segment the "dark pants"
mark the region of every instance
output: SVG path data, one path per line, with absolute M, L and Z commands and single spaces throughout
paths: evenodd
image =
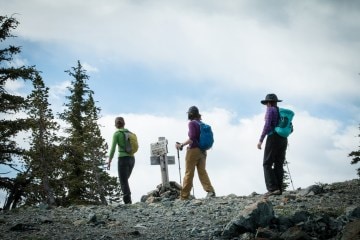
M 118 160 L 118 174 L 120 182 L 121 189 L 123 194 L 123 200 L 125 204 L 130 204 L 132 203 L 131 198 L 131 193 L 129 185 L 128 180 L 131 174 L 135 163 L 135 158 L 133 157 L 127 156 L 125 157 L 119 157 Z
M 264 153 L 263 165 L 266 188 L 269 191 L 279 190 L 282 191 L 282 186 L 284 175 L 284 171 L 283 167 L 285 159 L 286 152 L 287 146 L 287 138 L 282 137 L 277 134 L 278 133 L 274 133 L 266 137 L 267 138 Z

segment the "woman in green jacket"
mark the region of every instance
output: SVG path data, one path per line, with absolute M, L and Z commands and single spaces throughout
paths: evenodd
M 118 146 L 118 174 L 123 195 L 123 200 L 125 204 L 131 204 L 132 202 L 131 197 L 131 193 L 128 180 L 132 172 L 135 162 L 135 158 L 133 154 L 126 152 L 125 147 L 125 136 L 124 131 L 129 131 L 124 128 L 125 122 L 123 117 L 117 117 L 115 120 L 115 125 L 118 130 L 113 134 L 112 144 L 111 147 L 108 164 L 108 170 L 110 170 L 110 165 L 115 152 L 116 146 Z

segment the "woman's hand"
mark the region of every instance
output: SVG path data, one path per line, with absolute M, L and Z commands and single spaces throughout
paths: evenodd
M 178 150 L 182 150 L 183 146 L 182 144 L 177 142 L 175 145 L 175 148 Z
M 111 161 L 113 160 L 109 159 L 108 163 L 107 161 L 108 167 L 107 165 L 107 170 L 110 170 L 111 165 Z

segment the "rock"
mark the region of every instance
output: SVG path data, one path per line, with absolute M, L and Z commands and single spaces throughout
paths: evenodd
M 346 224 L 342 235 L 341 240 L 355 240 L 360 239 L 360 219 L 358 219 L 353 222 L 350 222 Z
M 180 196 L 181 187 L 182 186 L 177 183 L 172 181 L 170 181 L 168 186 L 162 186 L 162 184 L 158 185 L 155 190 L 150 191 L 147 195 L 143 195 L 141 198 L 141 202 L 152 203 L 156 202 L 160 202 L 170 200 L 172 201 L 176 199 Z
M 281 239 L 292 240 L 309 240 L 313 239 L 309 236 L 300 228 L 296 226 L 297 227 L 292 227 L 288 229 L 283 233 L 281 235 Z
M 271 220 L 274 218 L 274 213 L 271 202 L 267 201 L 261 201 L 253 204 L 247 207 L 235 218 L 228 224 L 226 225 L 222 235 L 226 237 L 234 237 L 246 232 L 255 232 L 258 227 L 265 227 L 269 225 Z
M 95 213 L 90 213 L 88 217 L 88 223 L 93 223 L 97 222 L 97 217 Z
M 40 230 L 40 229 L 36 227 L 32 224 L 29 224 L 20 223 L 16 224 L 17 225 L 11 227 L 10 230 L 11 231 L 21 231 L 19 232 L 29 231 L 36 230 L 36 231 Z
M 323 187 L 322 187 L 318 185 L 312 185 L 306 188 L 307 189 L 302 190 L 298 193 L 300 196 L 313 195 L 317 195 L 324 192 L 324 191 Z
M 351 206 L 346 208 L 346 216 L 349 218 L 360 218 L 360 205 L 356 206 Z
M 259 227 L 257 230 L 255 237 L 257 239 L 277 239 L 279 238 L 279 234 L 273 230 L 269 229 L 270 228 L 265 228 Z
M 305 222 L 309 219 L 310 215 L 310 213 L 306 211 L 297 211 L 291 218 L 291 220 L 294 224 L 298 224 L 304 222 Z

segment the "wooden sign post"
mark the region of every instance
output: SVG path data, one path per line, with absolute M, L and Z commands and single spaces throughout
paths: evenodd
M 151 165 L 160 165 L 162 181 L 162 186 L 163 188 L 167 188 L 171 185 L 169 183 L 168 164 L 175 164 L 175 156 L 167 156 L 168 150 L 167 146 L 168 142 L 165 138 L 166 137 L 159 137 L 158 142 L 154 143 L 152 143 L 150 147 L 151 151 L 151 158 L 150 156 Z

